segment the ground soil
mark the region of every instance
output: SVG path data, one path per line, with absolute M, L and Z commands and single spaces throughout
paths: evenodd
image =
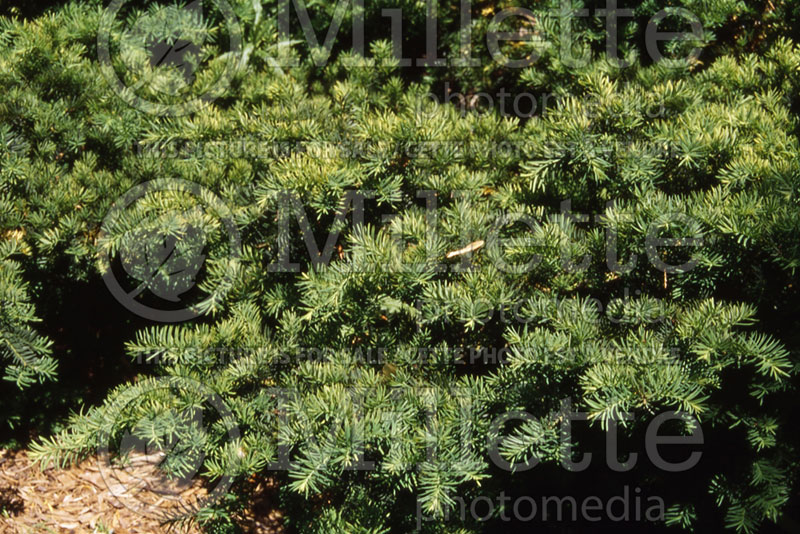
M 112 468 L 110 463 L 100 457 L 93 457 L 65 469 L 48 468 L 43 471 L 31 462 L 24 451 L 0 450 L 0 533 L 60 533 L 156 534 L 170 532 L 200 533 L 197 525 L 187 524 L 179 528 L 166 528 L 163 518 L 176 516 L 187 510 L 192 510 L 207 497 L 208 491 L 198 479 L 185 484 L 178 484 L 165 478 L 156 467 L 160 459 L 154 455 L 133 457 L 124 468 Z M 284 534 L 281 513 L 273 507 L 275 488 L 268 480 L 254 485 L 252 506 L 241 515 L 240 522 L 246 534 Z

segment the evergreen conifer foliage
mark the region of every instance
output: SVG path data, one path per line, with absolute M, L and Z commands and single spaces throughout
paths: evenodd
M 14 260 L 13 256 L 24 251 L 16 236 L 12 236 L 0 246 L 0 284 L 3 306 L 0 316 L 0 340 L 2 340 L 2 353 L 5 366 L 4 379 L 15 382 L 21 389 L 37 381 L 51 380 L 55 377 L 57 365 L 52 355 L 52 342 L 37 332 L 33 326 L 39 321 L 30 296 L 29 286 L 24 280 L 19 262 Z
M 137 217 L 163 208 L 210 238 L 197 274 L 204 302 L 195 321 L 145 327 L 126 339 L 126 356 L 143 364 L 140 378 L 117 386 L 103 403 L 79 408 L 62 431 L 32 443 L 31 454 L 42 464 L 67 465 L 107 448 L 123 456 L 131 434 L 153 450 L 183 440 L 163 468 L 178 478 L 196 467 L 211 486 L 230 478 L 229 494 L 193 515 L 208 528 L 229 528 L 252 475 L 276 477 L 290 526 L 300 532 L 480 532 L 483 522 L 458 517 L 459 499 L 491 498 L 507 487 L 556 484 L 562 463 L 580 449 L 604 457 L 600 443 L 611 430 L 629 438 L 641 460 L 629 472 L 648 492 L 665 496 L 664 525 L 698 532 L 724 526 L 739 532 L 756 532 L 789 510 L 796 495 L 797 444 L 788 407 L 797 400 L 800 149 L 796 115 L 800 82 L 800 50 L 789 30 L 797 25 L 797 8 L 788 2 L 678 2 L 698 14 L 706 30 L 705 49 L 695 62 L 665 61 L 619 68 L 606 61 L 596 16 L 576 19 L 575 29 L 591 60 L 574 69 L 563 63 L 552 3 L 532 4 L 538 39 L 516 48 L 538 47 L 540 62 L 523 69 L 496 68 L 485 50 L 474 50 L 490 68 L 429 67 L 420 78 L 401 67 L 385 34 L 373 36 L 367 57 L 360 57 L 338 36 L 330 62 L 321 66 L 297 26 L 287 41 L 278 41 L 277 2 L 230 1 L 240 22 L 247 67 L 232 78 L 228 92 L 195 114 L 152 116 L 131 107 L 104 82 L 95 47 L 103 10 L 92 3 L 71 3 L 33 19 L 0 18 L 0 206 L 0 337 L 7 376 L 22 385 L 56 376 L 50 343 L 36 332 L 35 304 L 48 297 L 48 282 L 74 283 L 104 276 L 96 255 L 119 252 L 130 226 L 148 230 Z M 184 195 L 154 196 L 118 228 L 100 233 L 113 202 L 135 186 L 166 177 L 200 185 L 224 204 L 242 242 L 235 263 L 227 257 L 219 221 L 191 210 Z M 676 414 L 665 427 L 687 437 L 703 431 L 703 457 L 697 468 L 676 474 L 645 465 L 648 449 L 639 439 L 661 414 Z M 534 118 L 430 101 L 445 83 L 466 93 L 502 88 L 555 93 L 554 103 Z M 626 2 L 636 11 L 622 33 L 636 37 L 663 2 Z M 442 14 L 443 49 L 455 56 L 460 43 L 457 8 Z M 587 413 L 587 430 L 564 441 L 563 422 L 573 410 Z M 308 6 L 319 36 L 334 12 L 335 3 Z M 585 478 L 580 483 L 599 494 L 621 479 L 607 472 L 609 481 Z M 424 4 L 401 3 L 409 20 L 424 19 Z M 379 27 L 381 3 L 365 7 L 368 27 Z M 472 37 L 484 39 L 490 22 L 475 15 Z M 736 31 L 736 20 L 764 20 L 761 30 Z M 204 397 L 179 384 L 197 381 L 214 394 Z M 410 23 L 406 51 L 424 30 Z M 645 53 L 632 38 L 623 53 Z

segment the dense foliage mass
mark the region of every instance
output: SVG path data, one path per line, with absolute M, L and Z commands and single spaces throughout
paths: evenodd
M 792 419 L 797 401 L 800 236 L 800 48 L 791 35 L 800 29 L 800 6 L 788 0 L 626 1 L 634 15 L 621 21 L 620 65 L 608 60 L 599 3 L 524 2 L 536 17 L 511 21 L 536 38 L 502 45 L 510 57 L 536 52 L 539 60 L 524 68 L 502 67 L 484 46 L 492 15 L 509 5 L 482 2 L 472 6 L 472 55 L 482 66 L 400 66 L 389 40 L 385 6 L 404 10 L 403 56 L 425 56 L 425 3 L 381 1 L 364 7 L 369 50 L 365 58 L 348 49 L 349 10 L 327 63 L 322 49 L 309 47 L 297 23 L 291 40 L 278 37 L 278 2 L 230 1 L 240 23 L 242 57 L 221 54 L 227 34 L 222 20 L 205 21 L 204 77 L 235 66 L 229 88 L 194 113 L 172 116 L 138 109 L 107 80 L 97 47 L 105 7 L 91 1 L 68 3 L 37 14 L 12 5 L 0 20 L 0 342 L 6 376 L 24 390 L 35 381 L 59 381 L 58 352 L 50 340 L 60 325 L 37 322 L 37 308 L 58 309 L 64 288 L 99 280 L 111 267 L 97 258 L 123 252 L 154 228 L 195 229 L 206 238 L 194 296 L 199 318 L 175 324 L 150 323 L 123 338 L 128 356 L 140 364 L 138 377 L 113 389 L 104 401 L 76 411 L 64 429 L 31 444 L 39 462 L 70 463 L 107 446 L 119 451 L 132 432 L 154 449 L 182 445 L 163 467 L 179 477 L 200 463 L 210 485 L 231 475 L 225 495 L 196 514 L 206 528 L 229 529 L 253 474 L 277 476 L 288 523 L 299 532 L 478 532 L 485 523 L 457 515 L 458 502 L 501 493 L 615 495 L 624 483 L 663 497 L 665 511 L 653 525 L 700 532 L 724 527 L 756 533 L 797 504 L 798 445 Z M 665 427 L 675 434 L 703 432 L 702 459 L 691 469 L 674 473 L 651 464 L 644 446 L 647 428 L 658 414 L 677 412 Z M 648 18 L 670 3 L 698 15 L 704 38 L 666 44 L 664 56 L 683 57 L 695 45 L 703 50 L 690 60 L 647 61 L 643 36 Z M 134 186 L 156 179 L 186 180 L 222 199 L 214 217 L 195 211 L 188 190 L 151 191 L 126 219 L 102 226 L 114 203 Z M 440 7 L 440 55 L 458 58 L 463 45 L 458 5 Z M 505 92 L 553 96 L 532 115 L 470 96 Z M 621 458 L 638 450 L 638 464 L 629 470 L 607 468 L 605 435 L 613 429 L 622 436 Z M 337 5 L 325 1 L 308 6 L 318 37 L 326 32 Z M 164 88 L 184 75 L 179 68 L 159 67 L 149 71 L 148 86 Z M 156 21 L 174 16 L 169 7 L 142 2 L 127 9 Z M 562 429 L 567 409 L 589 413 L 564 446 Z M 595 464 L 586 471 L 563 469 L 558 463 L 593 450 Z M 569 19 L 577 45 L 565 56 L 558 25 Z M 201 383 L 227 408 L 215 414 L 194 384 Z M 231 221 L 242 247 L 233 256 L 223 220 Z M 330 232 L 340 232 L 327 262 L 323 245 Z M 111 65 L 124 83 L 134 85 L 121 61 Z M 170 95 L 153 89 L 148 100 L 171 105 Z M 113 42 L 123 34 L 118 22 L 109 29 Z M 656 237 L 684 246 L 651 246 Z M 310 254 L 307 229 L 320 249 Z M 198 75 L 198 93 L 210 83 Z M 497 417 L 524 411 L 533 417 Z M 591 15 L 569 18 L 584 7 Z M 526 470 L 534 456 L 543 464 Z

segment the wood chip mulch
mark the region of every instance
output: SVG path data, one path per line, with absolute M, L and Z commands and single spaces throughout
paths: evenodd
M 164 515 L 176 516 L 186 509 L 191 509 L 207 495 L 207 491 L 197 479 L 183 486 L 167 479 L 156 469 L 160 458 L 154 455 L 133 457 L 125 469 L 109 469 L 107 464 L 95 457 L 66 469 L 49 468 L 43 471 L 31 463 L 24 451 L 0 450 L 0 533 L 26 534 L 30 533 L 153 534 L 172 532 L 195 534 L 201 532 L 196 525 L 188 524 L 179 529 L 162 526 Z M 275 486 L 265 481 L 256 485 L 252 508 L 243 513 L 241 524 L 247 534 L 284 534 L 280 512 L 272 506 L 275 492 Z

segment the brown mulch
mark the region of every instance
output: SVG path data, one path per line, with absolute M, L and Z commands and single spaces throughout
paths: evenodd
M 175 517 L 188 510 L 196 509 L 207 495 L 207 491 L 198 480 L 181 485 L 167 479 L 158 471 L 157 465 L 161 458 L 156 455 L 135 455 L 124 468 L 112 468 L 107 461 L 94 457 L 66 469 L 49 468 L 43 471 L 31 463 L 24 451 L 0 450 L 0 533 L 75 533 L 154 534 L 170 532 L 162 523 L 165 516 Z M 241 523 L 247 534 L 283 534 L 280 512 L 273 507 L 275 486 L 265 481 L 254 485 L 252 505 L 242 516 Z M 200 532 L 196 525 L 187 524 L 170 531 L 195 534 Z

